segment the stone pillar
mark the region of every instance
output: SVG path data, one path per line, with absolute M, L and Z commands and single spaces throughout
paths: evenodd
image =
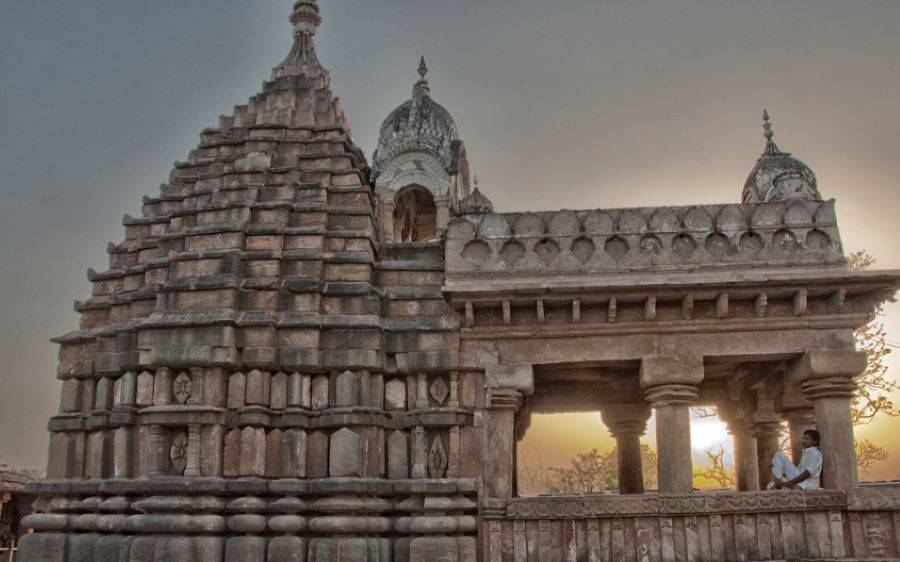
M 704 373 L 703 359 L 699 356 L 644 357 L 641 365 L 640 382 L 645 391 L 646 400 L 650 402 L 656 413 L 656 423 L 658 455 L 659 489 L 660 494 L 683 494 L 692 492 L 692 471 L 690 429 L 690 408 L 698 394 L 697 385 L 702 381 Z
M 743 425 L 742 427 L 731 430 L 734 440 L 735 461 L 736 471 L 737 489 L 740 491 L 759 491 L 759 469 L 757 453 L 757 442 L 749 427 Z
M 436 237 L 440 238 L 441 234 L 446 231 L 447 226 L 449 222 L 450 212 L 450 200 L 449 196 L 443 196 L 441 197 L 435 197 L 434 201 L 436 208 Z
M 758 477 L 759 487 L 756 489 L 765 490 L 772 477 L 772 460 L 776 453 L 781 450 L 780 441 L 782 430 L 779 421 L 767 422 L 754 422 L 752 426 L 752 430 L 757 446 L 757 455 Z
M 616 440 L 616 444 L 618 467 L 618 482 L 620 494 L 644 494 L 644 482 L 640 438 L 646 431 L 646 425 L 651 413 L 649 406 L 645 403 L 637 404 L 614 404 L 604 405 L 601 410 L 601 416 L 610 433 Z
M 382 200 L 381 207 L 381 239 L 384 244 L 389 244 L 394 242 L 394 219 L 393 215 L 395 207 L 395 203 L 393 199 L 386 197 Z
M 809 429 L 815 429 L 816 425 L 814 406 L 810 401 L 806 399 L 799 384 L 785 380 L 782 384 L 782 388 L 776 400 L 776 410 L 780 412 L 782 419 L 788 422 L 788 427 L 790 439 L 790 446 L 792 459 L 795 464 L 799 463 L 802 452 L 801 440 L 803 432 Z
M 745 412 L 728 410 L 720 408 L 721 416 L 727 425 L 728 431 L 732 436 L 734 445 L 734 458 L 736 477 L 736 486 L 738 491 L 759 491 L 759 471 L 757 455 L 757 443 L 752 431 L 752 426 Z
M 200 466 L 201 460 L 201 426 L 198 424 L 190 424 L 188 427 L 188 437 L 187 460 L 184 476 L 191 477 L 197 477 L 201 476 L 201 470 Z
M 781 424 L 781 418 L 775 411 L 775 398 L 777 394 L 772 387 L 762 381 L 751 387 L 756 395 L 755 408 L 750 416 L 751 428 L 757 444 L 757 457 L 759 485 L 761 490 L 765 490 L 772 477 L 772 460 L 776 453 L 781 451 L 781 437 L 783 432 Z
M 515 416 L 523 401 L 523 395 L 530 395 L 534 389 L 533 369 L 530 365 L 520 366 L 495 365 L 487 367 L 485 375 L 485 418 L 482 461 L 484 493 L 487 498 L 506 500 L 511 497 L 514 491 L 515 451 Z
M 782 416 L 788 423 L 789 436 L 792 460 L 795 464 L 799 463 L 802 453 L 802 435 L 807 430 L 816 429 L 817 424 L 814 406 L 807 409 L 795 409 L 784 411 Z
M 150 458 L 148 475 L 151 477 L 163 476 L 167 474 L 168 470 L 168 433 L 165 427 L 158 425 L 150 425 Z
M 822 486 L 826 489 L 847 489 L 857 486 L 858 480 L 850 402 L 856 387 L 853 378 L 865 371 L 867 362 L 865 352 L 843 351 L 817 351 L 807 353 L 789 368 L 787 378 L 793 382 L 799 382 L 804 395 L 813 402 L 817 423 L 817 428 L 821 435 L 820 449 L 823 456 Z

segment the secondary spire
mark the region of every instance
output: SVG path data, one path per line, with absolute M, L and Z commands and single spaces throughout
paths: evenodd
M 426 96 L 430 95 L 430 86 L 426 78 L 429 69 L 428 68 L 425 62 L 424 56 L 421 56 L 418 68 L 419 79 L 414 86 L 413 93 L 413 97 Z
M 770 117 L 767 111 L 764 108 L 763 117 L 764 123 L 763 127 L 764 131 L 764 136 L 766 139 L 766 146 L 764 152 L 765 155 L 777 155 L 782 153 L 773 140 L 774 135 L 770 121 Z

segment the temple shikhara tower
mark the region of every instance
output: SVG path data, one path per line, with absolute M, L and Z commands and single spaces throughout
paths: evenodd
M 78 305 L 81 327 L 59 338 L 62 396 L 58 414 L 51 418 L 48 478 L 28 488 L 38 498 L 17 560 L 24 562 L 452 562 L 899 559 L 900 487 L 858 485 L 849 401 L 867 357 L 854 349 L 853 333 L 900 284 L 900 272 L 847 270 L 832 200 L 824 200 L 812 169 L 777 147 L 766 115 L 764 148 L 743 189 L 722 205 L 520 213 L 498 213 L 477 187 L 458 126 L 434 97 L 423 59 L 410 97 L 386 117 L 371 162 L 357 145 L 313 44 L 321 16 L 315 0 L 294 3 L 294 46 L 259 94 L 201 134 L 200 142 L 155 196 L 145 197 L 141 217 L 126 216 L 124 240 L 109 245 L 109 270 L 89 273 L 93 294 Z M 619 493 L 567 496 L 520 497 L 516 480 L 516 448 L 535 412 L 599 412 L 618 444 Z M 714 406 L 734 436 L 738 489 L 714 492 L 692 491 L 689 412 L 692 406 Z M 815 427 L 822 433 L 823 490 L 763 491 L 782 430 L 797 454 L 802 430 Z M 659 489 L 645 491 L 639 443 L 652 410 L 657 419 Z

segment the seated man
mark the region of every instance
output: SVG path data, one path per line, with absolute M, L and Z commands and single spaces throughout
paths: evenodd
M 817 489 L 821 487 L 820 480 L 823 462 L 823 457 L 818 448 L 820 436 L 819 432 L 815 430 L 805 430 L 802 436 L 802 443 L 803 449 L 799 465 L 795 466 L 783 452 L 777 452 L 773 458 L 772 478 L 767 489 L 783 488 L 810 489 Z

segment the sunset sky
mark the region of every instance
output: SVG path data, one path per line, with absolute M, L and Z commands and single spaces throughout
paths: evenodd
M 548 2 L 544 0 L 320 0 L 324 22 L 317 37 L 318 53 L 349 116 L 358 142 L 370 157 L 382 119 L 410 95 L 420 54 L 426 57 L 433 97 L 455 116 L 482 190 L 500 211 L 542 210 L 738 202 L 745 178 L 764 147 L 760 114 L 768 108 L 779 146 L 812 166 L 824 197 L 836 199 L 845 250 L 866 249 L 878 258 L 878 268 L 900 268 L 900 222 L 897 215 L 900 132 L 900 2 L 828 0 L 672 0 Z M 86 268 L 107 269 L 106 244 L 123 239 L 122 214 L 139 215 L 142 195 L 156 194 L 175 160 L 184 160 L 203 129 L 260 90 L 261 83 L 290 50 L 290 0 L 155 0 L 84 0 L 77 2 L 10 2 L 0 20 L 0 106 L 5 110 L 0 135 L 0 264 L 0 464 L 42 469 L 47 447 L 46 421 L 56 409 L 61 386 L 54 378 L 57 348 L 47 340 L 78 327 L 71 302 L 89 296 Z M 525 440 L 548 464 L 562 464 L 576 452 L 613 445 L 597 415 L 536 418 Z M 891 458 L 873 471 L 873 478 L 900 478 L 900 435 L 893 420 L 883 419 L 856 431 L 891 451 Z M 697 450 L 722 442 L 722 427 L 709 423 L 694 430 Z M 900 343 L 900 306 L 890 306 L 887 319 L 890 340 Z M 891 358 L 894 377 L 900 370 L 900 351 Z

